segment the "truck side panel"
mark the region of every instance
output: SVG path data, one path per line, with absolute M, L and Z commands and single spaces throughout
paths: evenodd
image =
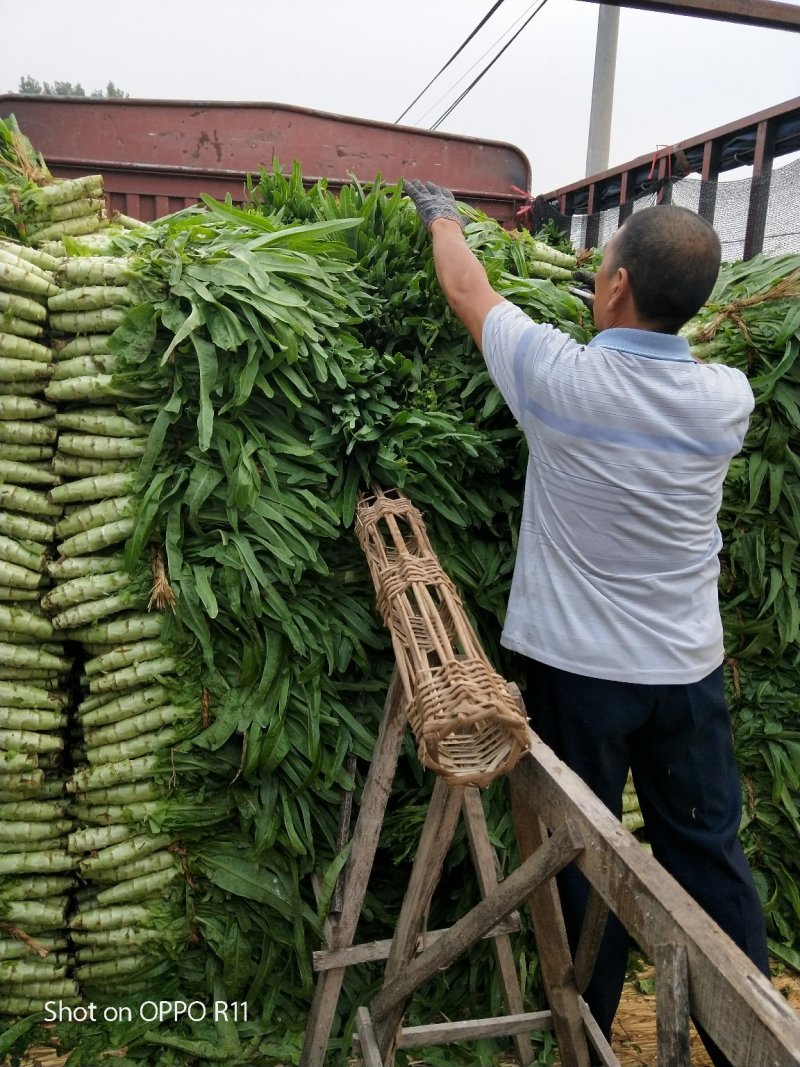
M 457 196 L 509 224 L 526 201 L 521 193 L 530 189 L 530 165 L 524 154 L 513 145 L 421 130 L 278 104 L 76 98 L 0 95 L 0 114 L 12 114 L 58 178 L 96 171 L 103 174 L 112 207 L 147 221 L 194 201 L 200 192 L 242 199 L 244 175 L 279 162 L 286 173 L 297 159 L 307 181 L 325 177 L 334 188 L 354 176 L 361 181 L 372 181 L 378 174 L 390 184 L 403 177 L 422 177 L 450 187 Z

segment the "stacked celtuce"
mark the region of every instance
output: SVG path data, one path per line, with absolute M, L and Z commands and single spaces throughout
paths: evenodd
M 74 814 L 83 829 L 71 835 L 69 843 L 87 887 L 79 896 L 78 908 L 70 923 L 77 964 L 76 976 L 83 989 L 97 985 L 131 992 L 130 975 L 146 964 L 148 951 L 156 947 L 162 960 L 170 926 L 180 925 L 176 901 L 163 902 L 167 889 L 181 871 L 172 833 L 153 831 L 151 821 L 164 804 L 164 767 L 169 749 L 184 738 L 198 720 L 198 705 L 173 700 L 171 689 L 179 662 L 160 638 L 162 618 L 159 612 L 146 614 L 148 575 L 124 572 L 121 557 L 100 547 L 94 555 L 68 556 L 52 565 L 63 573 L 77 564 L 88 576 L 63 583 L 56 592 L 72 588 L 71 596 L 84 598 L 59 616 L 91 623 L 71 631 L 94 656 L 85 663 L 84 688 L 89 691 L 77 709 L 82 737 L 78 758 L 81 765 L 66 786 L 75 800 Z M 109 497 L 94 507 L 106 507 L 125 498 Z M 92 480 L 96 485 L 116 476 L 102 475 Z M 162 565 L 156 552 L 155 569 Z
M 51 624 L 41 612 L 40 597 L 45 592 L 47 555 L 60 507 L 46 493 L 59 479 L 49 470 L 57 429 L 53 422 L 54 408 L 41 396 L 52 369 L 52 353 L 46 342 L 44 300 L 59 291 L 52 272 L 55 262 L 43 254 L 6 241 L 0 242 L 0 637 L 0 990 L 0 1013 L 21 1014 L 37 1009 L 46 998 L 75 1002 L 78 988 L 66 975 L 64 930 L 67 896 L 75 881 L 71 873 L 75 864 L 65 845 L 72 826 L 61 768 L 67 705 L 66 678 L 71 665 Z
M 10 241 L 0 241 L 0 388 L 5 396 L 30 396 L 41 392 L 51 373 L 52 352 L 44 342 L 47 311 L 44 301 L 59 292 L 52 272 L 58 262 L 45 253 L 25 248 Z M 12 406 L 9 402 L 5 408 L 9 411 Z M 21 411 L 27 405 L 19 404 Z
M 111 376 L 119 367 L 119 358 L 113 355 L 109 346 L 111 333 L 122 323 L 128 310 L 139 298 L 131 283 L 133 274 L 125 257 L 87 256 L 64 260 L 61 272 L 62 290 L 47 301 L 51 329 L 65 336 L 54 343 L 57 361 L 47 395 L 58 403 L 82 400 L 94 401 L 112 397 Z M 111 454 L 98 453 L 77 453 L 83 458 L 106 461 L 108 469 L 119 470 L 119 459 L 135 460 L 142 453 L 141 444 L 134 446 L 113 446 Z M 121 447 L 127 453 L 123 456 L 116 454 Z M 142 428 L 131 436 L 142 436 Z
M 103 180 L 101 175 L 91 175 L 68 181 L 52 182 L 43 186 L 26 189 L 21 196 L 21 200 L 25 222 L 25 235 L 28 242 L 36 247 L 68 237 L 78 237 L 93 233 L 107 225 L 109 220 L 104 197 Z
M 148 609 L 170 603 L 161 552 L 154 548 L 149 559 L 125 561 L 121 549 L 131 535 L 139 502 L 135 469 L 144 451 L 148 426 L 115 407 L 121 358 L 110 350 L 110 334 L 137 300 L 130 263 L 123 257 L 81 256 L 64 260 L 60 274 L 64 289 L 50 301 L 50 325 L 63 336 L 54 341 L 57 363 L 46 395 L 60 406 L 54 420 L 59 434 L 53 467 L 63 481 L 50 492 L 51 501 L 66 512 L 55 528 L 57 558 L 47 566 L 55 585 L 41 603 L 55 630 L 80 643 L 88 656 L 81 681 L 84 696 L 78 708 L 79 732 L 72 755 L 78 767 L 66 787 L 73 796 L 74 814 L 81 828 L 70 835 L 68 847 L 86 887 L 77 896 L 77 909 L 69 921 L 77 966 L 74 973 L 82 988 L 131 989 L 130 975 L 146 964 L 146 954 L 156 941 L 161 957 L 171 922 L 180 918 L 175 906 L 164 902 L 165 892 L 180 870 L 172 834 L 152 832 L 149 824 L 165 791 L 157 780 L 166 752 L 184 737 L 197 719 L 198 703 L 173 702 L 170 688 L 180 661 L 161 640 L 163 614 Z

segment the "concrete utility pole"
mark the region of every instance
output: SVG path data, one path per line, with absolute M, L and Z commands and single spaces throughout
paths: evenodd
M 587 177 L 608 169 L 618 35 L 619 21 L 619 7 L 600 4 L 599 11 L 588 142 L 585 173 Z

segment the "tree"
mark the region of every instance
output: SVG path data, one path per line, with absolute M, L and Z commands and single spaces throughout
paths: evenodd
M 114 85 L 113 81 L 109 81 L 104 95 L 102 91 L 96 91 L 92 93 L 93 97 L 106 95 L 104 96 L 108 98 L 128 98 L 130 94 L 120 89 Z
M 75 96 L 84 97 L 88 95 L 80 83 L 76 83 L 56 81 L 51 84 L 47 82 L 40 83 L 37 79 L 30 76 L 22 76 L 20 80 L 18 91 L 23 94 L 32 95 L 65 96 Z M 113 81 L 109 81 L 105 90 L 93 90 L 90 95 L 94 98 L 127 98 L 129 94 L 115 86 Z

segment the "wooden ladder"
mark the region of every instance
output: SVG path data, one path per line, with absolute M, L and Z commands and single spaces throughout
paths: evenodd
M 344 877 L 341 913 L 327 924 L 325 948 L 314 956 L 318 976 L 300 1067 L 323 1067 L 346 967 L 365 961 L 387 959 L 384 986 L 370 1004 L 357 1009 L 357 1040 L 365 1067 L 392 1067 L 396 1049 L 487 1037 L 513 1036 L 517 1057 L 524 1066 L 532 1061 L 531 1032 L 554 1030 L 563 1067 L 587 1067 L 591 1043 L 594 1061 L 612 1067 L 620 1065 L 581 997 L 591 977 L 609 910 L 614 912 L 655 965 L 659 1067 L 690 1067 L 689 1010 L 735 1067 L 800 1067 L 800 1017 L 749 960 L 583 783 L 532 731 L 529 748 L 508 776 L 521 863 L 505 880 L 498 882 L 479 793 L 474 788 L 450 787 L 438 778 L 392 941 L 353 944 L 406 726 L 403 691 L 396 671 L 389 688 L 373 761 L 370 765 Z M 508 1015 L 404 1028 L 401 1020 L 409 1000 L 422 983 L 483 937 L 491 937 Z M 460 815 L 464 817 L 482 901 L 452 927 L 418 936 Z M 515 909 L 528 902 L 550 1011 L 525 1013 L 508 937 L 519 925 Z M 587 910 L 573 960 L 568 949 L 554 875 L 572 859 L 591 884 Z
M 396 671 L 388 692 L 373 759 L 368 772 L 343 882 L 342 908 L 338 918 L 329 920 L 326 930 L 327 947 L 314 954 L 314 966 L 319 975 L 307 1027 L 300 1067 L 323 1067 L 346 967 L 369 960 L 387 959 L 383 988 L 370 1004 L 357 1010 L 357 1039 L 365 1067 L 393 1067 L 395 1050 L 487 1037 L 512 1037 L 519 1063 L 529 1065 L 535 1056 L 529 1034 L 554 1029 L 563 1064 L 573 1067 L 589 1067 L 588 1033 L 597 1054 L 608 1067 L 620 1066 L 581 998 L 568 946 L 554 876 L 584 849 L 579 826 L 568 819 L 550 835 L 510 773 L 512 807 L 522 864 L 503 881 L 498 881 L 495 854 L 490 841 L 479 791 L 475 787 L 450 786 L 440 777 L 436 781 L 393 939 L 356 946 L 354 940 L 406 726 L 402 688 Z M 508 1015 L 408 1027 L 401 1024 L 411 996 L 438 971 L 450 964 L 482 938 L 490 938 Z M 459 817 L 463 817 L 482 901 L 451 927 L 420 935 Z M 525 1012 L 509 936 L 519 925 L 518 907 L 527 901 L 531 914 L 550 1011 Z M 586 927 L 593 932 L 581 939 L 580 964 L 588 982 L 607 911 L 597 907 Z

